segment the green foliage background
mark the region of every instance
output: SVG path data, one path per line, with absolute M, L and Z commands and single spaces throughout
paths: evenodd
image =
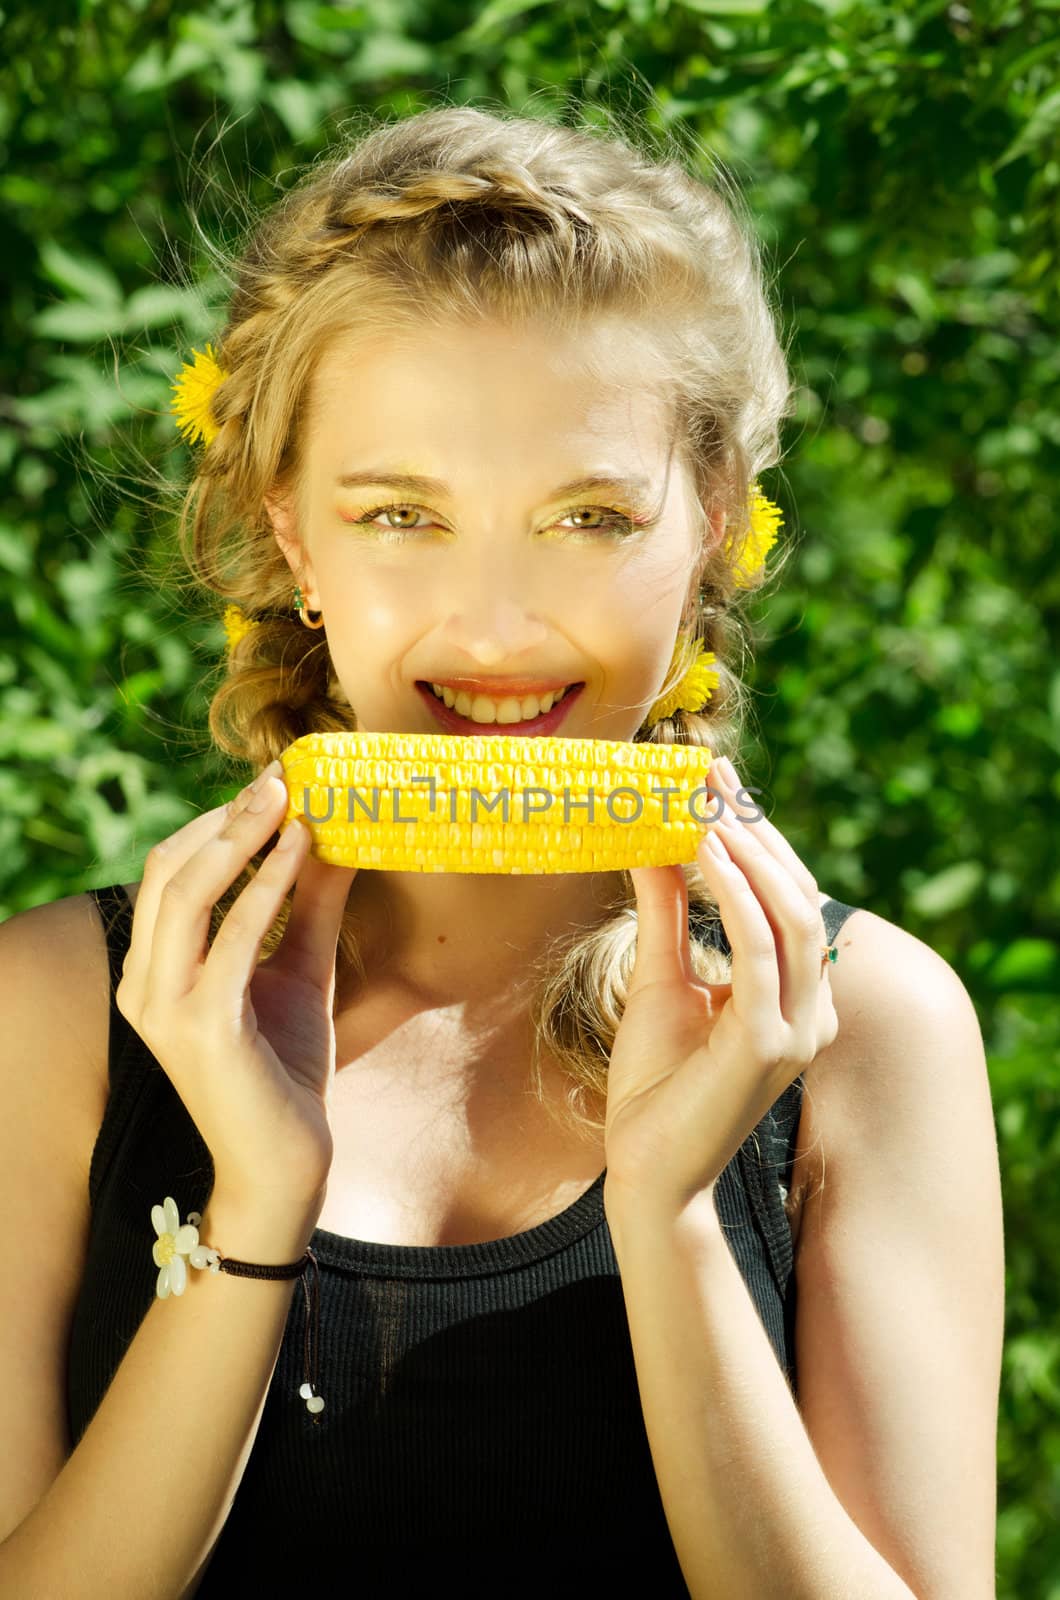
M 999 1443 L 998 1595 L 1060 1600 L 1060 1329 L 1055 1263 L 1060 1255 L 1056 826 L 1060 675 L 1053 651 L 1059 580 L 1051 525 L 1060 446 L 1057 237 L 1060 208 L 1060 3 L 765 0 L 380 1 L 372 6 L 295 0 L 84 0 L 5 8 L 0 89 L 1 195 L 10 284 L 3 303 L 0 520 L 0 917 L 95 885 L 139 878 L 147 848 L 244 780 L 213 757 L 203 732 L 209 684 L 224 643 L 217 617 L 182 615 L 163 585 L 173 523 L 136 480 L 138 466 L 172 482 L 184 454 L 167 411 L 171 376 L 212 333 L 222 283 L 207 269 L 189 217 L 189 198 L 222 239 L 238 224 L 225 197 L 241 190 L 263 204 L 361 111 L 405 114 L 445 99 L 530 111 L 580 100 L 639 111 L 652 127 L 684 127 L 718 154 L 740 181 L 767 248 L 801 398 L 782 469 L 765 477 L 799 551 L 777 591 L 757 601 L 756 727 L 742 769 L 828 892 L 901 924 L 951 961 L 974 996 L 987 1043 L 1005 1189 L 1008 1289 Z

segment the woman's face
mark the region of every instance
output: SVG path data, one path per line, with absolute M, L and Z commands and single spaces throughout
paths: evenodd
M 600 330 L 564 343 L 485 325 L 367 347 L 348 340 L 327 350 L 314 375 L 298 504 L 269 501 L 277 537 L 310 609 L 322 610 L 333 666 L 362 731 L 556 732 L 565 737 L 632 739 L 665 679 L 698 553 L 691 486 L 670 448 L 663 407 L 622 372 L 634 362 L 618 335 Z M 584 685 L 535 725 L 532 686 Z M 604 386 L 584 368 L 590 351 L 613 365 L 618 387 Z M 448 712 L 429 687 L 432 682 L 463 690 L 469 697 Z M 387 483 L 398 474 L 438 480 L 433 484 Z M 658 521 L 637 525 L 661 505 Z M 576 480 L 621 479 L 612 486 Z

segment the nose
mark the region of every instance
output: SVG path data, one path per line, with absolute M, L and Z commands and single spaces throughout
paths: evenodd
M 490 604 L 451 613 L 443 626 L 442 637 L 455 663 L 462 655 L 475 664 L 487 668 L 493 668 L 504 662 L 515 662 L 525 653 L 531 653 L 547 639 L 549 630 L 539 618 L 518 603 L 508 600 L 499 600 Z
M 518 661 L 524 655 L 533 655 L 547 639 L 550 630 L 541 619 L 542 606 L 537 602 L 548 600 L 541 583 L 546 563 L 522 560 L 511 550 L 499 546 L 467 553 L 471 558 L 449 569 L 450 586 L 443 587 L 443 608 L 448 600 L 449 608 L 443 626 L 443 643 L 455 664 L 465 655 L 470 665 L 494 670 L 501 663 Z

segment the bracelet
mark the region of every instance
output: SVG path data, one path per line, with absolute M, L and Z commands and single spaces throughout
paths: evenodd
M 298 1262 L 276 1266 L 249 1263 L 223 1256 L 215 1249 L 199 1243 L 198 1227 L 203 1217 L 197 1212 L 189 1213 L 186 1223 L 181 1227 L 176 1201 L 168 1195 L 162 1205 L 154 1204 L 151 1209 L 151 1218 L 157 1237 L 152 1248 L 153 1261 L 160 1268 L 156 1284 L 156 1296 L 160 1299 L 183 1294 L 188 1280 L 187 1267 L 261 1279 L 282 1279 L 301 1278 L 306 1310 L 304 1349 L 304 1380 L 298 1392 L 316 1424 L 326 1402 L 315 1390 L 317 1374 L 319 1322 L 319 1267 L 315 1253 L 308 1247 Z M 313 1291 L 309 1290 L 305 1277 L 311 1264 L 314 1272 Z

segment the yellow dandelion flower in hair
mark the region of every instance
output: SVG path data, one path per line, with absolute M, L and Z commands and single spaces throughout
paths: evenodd
M 750 536 L 745 550 L 734 574 L 735 586 L 745 588 L 751 586 L 762 573 L 768 552 L 776 542 L 778 530 L 783 520 L 780 508 L 761 492 L 756 482 L 752 487 L 750 498 Z
M 256 621 L 247 617 L 238 606 L 231 604 L 226 607 L 223 617 L 223 625 L 227 640 L 228 650 L 231 651 L 247 633 L 251 631 L 258 625 Z
M 688 662 L 679 681 L 668 694 L 659 698 L 651 707 L 651 721 L 655 722 L 674 715 L 679 710 L 694 712 L 703 708 L 720 681 L 720 674 L 711 664 L 716 661 L 716 654 L 701 647 L 694 649 L 692 633 L 681 632 L 673 653 L 675 662 L 684 656 Z
M 200 437 L 207 446 L 212 443 L 219 430 L 210 409 L 217 388 L 229 375 L 216 360 L 212 346 L 208 342 L 204 352 L 193 351 L 194 361 L 185 363 L 178 377 L 172 382 L 173 396 L 170 409 L 177 418 L 181 433 L 192 444 Z

